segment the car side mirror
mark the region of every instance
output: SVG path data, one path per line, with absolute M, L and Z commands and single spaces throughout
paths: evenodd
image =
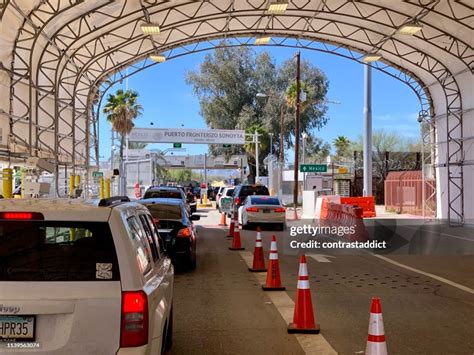
M 200 219 L 200 215 L 191 215 L 190 218 L 190 220 L 195 221 L 201 220 Z

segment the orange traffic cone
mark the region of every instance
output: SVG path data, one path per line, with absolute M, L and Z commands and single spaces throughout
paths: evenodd
M 223 211 L 221 214 L 221 216 L 219 226 L 224 226 L 228 225 L 226 223 L 226 215 Z
M 368 337 L 365 354 L 368 355 L 387 355 L 387 348 L 385 338 L 383 320 L 380 299 L 381 298 L 376 297 L 372 298 L 372 299 L 368 332 Z
M 240 226 L 238 225 L 234 230 L 234 234 L 231 247 L 229 247 L 229 250 L 243 250 L 246 248 L 243 248 L 241 244 L 240 231 Z
M 266 291 L 275 291 L 286 290 L 281 284 L 280 272 L 278 258 L 277 243 L 275 235 L 273 235 L 271 245 L 269 256 L 269 265 L 267 273 L 266 284 L 262 285 L 262 289 Z
M 255 245 L 253 263 L 252 268 L 247 268 L 252 272 L 263 272 L 268 271 L 266 270 L 263 250 L 262 243 L 260 227 L 257 227 L 256 243 Z
M 235 220 L 232 216 L 229 227 L 229 234 L 226 236 L 229 238 L 233 238 L 235 229 Z
M 313 309 L 310 290 L 308 273 L 306 259 L 305 255 L 301 255 L 300 259 L 298 280 L 296 298 L 293 322 L 289 324 L 287 329 L 288 333 L 306 333 L 315 334 L 319 333 L 320 329 L 319 325 L 315 323 L 315 319 Z

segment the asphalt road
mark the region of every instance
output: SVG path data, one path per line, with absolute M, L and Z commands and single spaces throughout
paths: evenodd
M 227 229 L 217 226 L 219 216 L 214 210 L 202 211 L 198 239 L 198 265 L 196 271 L 176 274 L 174 309 L 175 313 L 173 354 L 296 354 L 309 353 L 324 353 L 311 348 L 312 340 L 323 338 L 340 354 L 354 354 L 365 351 L 371 296 L 381 297 L 387 343 L 389 354 L 474 354 L 474 294 L 468 291 L 473 286 L 474 256 L 395 256 L 389 258 L 400 265 L 394 264 L 370 255 L 338 255 L 322 259 L 308 258 L 311 290 L 317 321 L 321 326 L 321 335 L 296 336 L 286 334 L 287 323 L 282 317 L 282 311 L 273 297 L 262 291 L 257 276 L 246 269 L 245 254 L 253 251 L 256 231 L 243 231 L 242 238 L 246 252 L 229 251 L 230 240 L 225 237 Z M 298 256 L 284 255 L 280 252 L 280 265 L 283 283 L 287 289 L 281 293 L 295 299 L 298 266 Z M 286 232 L 263 231 L 263 246 L 267 256 L 272 233 L 282 240 Z M 425 275 L 427 273 L 443 277 L 442 281 Z M 467 291 L 457 288 L 458 283 L 467 287 Z

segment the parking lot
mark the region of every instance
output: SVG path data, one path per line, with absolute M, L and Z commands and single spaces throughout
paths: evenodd
M 252 230 L 241 231 L 244 251 L 228 251 L 231 241 L 226 235 L 228 227 L 219 227 L 219 214 L 214 209 L 197 210 L 202 219 L 198 221 L 197 266 L 196 271 L 179 273 L 175 277 L 174 306 L 175 310 L 174 339 L 171 354 L 205 353 L 210 354 L 296 354 L 310 353 L 329 354 L 333 353 L 348 354 L 363 353 L 365 349 L 371 297 L 378 295 L 381 299 L 389 354 L 471 354 L 474 350 L 472 331 L 474 324 L 474 298 L 472 292 L 474 265 L 472 256 L 395 256 L 388 259 L 397 264 L 369 255 L 340 255 L 327 257 L 313 256 L 308 258 L 309 278 L 316 319 L 321 327 L 321 335 L 288 335 L 287 324 L 292 319 L 298 272 L 298 257 L 280 253 L 280 267 L 285 291 L 264 293 L 260 286 L 264 281 L 265 273 L 250 273 L 246 268 L 251 264 L 256 232 Z M 286 232 L 262 231 L 263 245 L 267 258 L 272 233 L 281 240 Z M 428 276 L 434 274 L 451 281 L 451 285 Z M 458 285 L 465 285 L 468 291 L 460 289 Z

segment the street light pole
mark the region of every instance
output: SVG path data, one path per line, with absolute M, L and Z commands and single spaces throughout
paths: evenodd
M 298 161 L 299 159 L 299 152 L 300 118 L 300 53 L 299 50 L 296 54 L 297 63 L 296 74 L 296 96 L 295 119 L 295 148 L 294 171 L 294 188 L 293 195 L 294 215 L 295 221 L 298 217 L 297 216 L 298 190 L 299 186 L 298 185 L 299 179 L 298 181 L 299 165 Z
M 258 183 L 259 181 L 259 138 L 258 140 L 259 135 L 257 130 L 256 129 L 254 138 L 255 142 L 256 161 L 256 172 L 255 183 Z
M 364 115 L 364 123 L 363 146 L 363 169 L 364 173 L 363 178 L 363 196 L 372 196 L 372 122 L 371 91 L 371 68 L 370 64 L 365 64 L 364 69 L 364 107 L 363 111 Z

